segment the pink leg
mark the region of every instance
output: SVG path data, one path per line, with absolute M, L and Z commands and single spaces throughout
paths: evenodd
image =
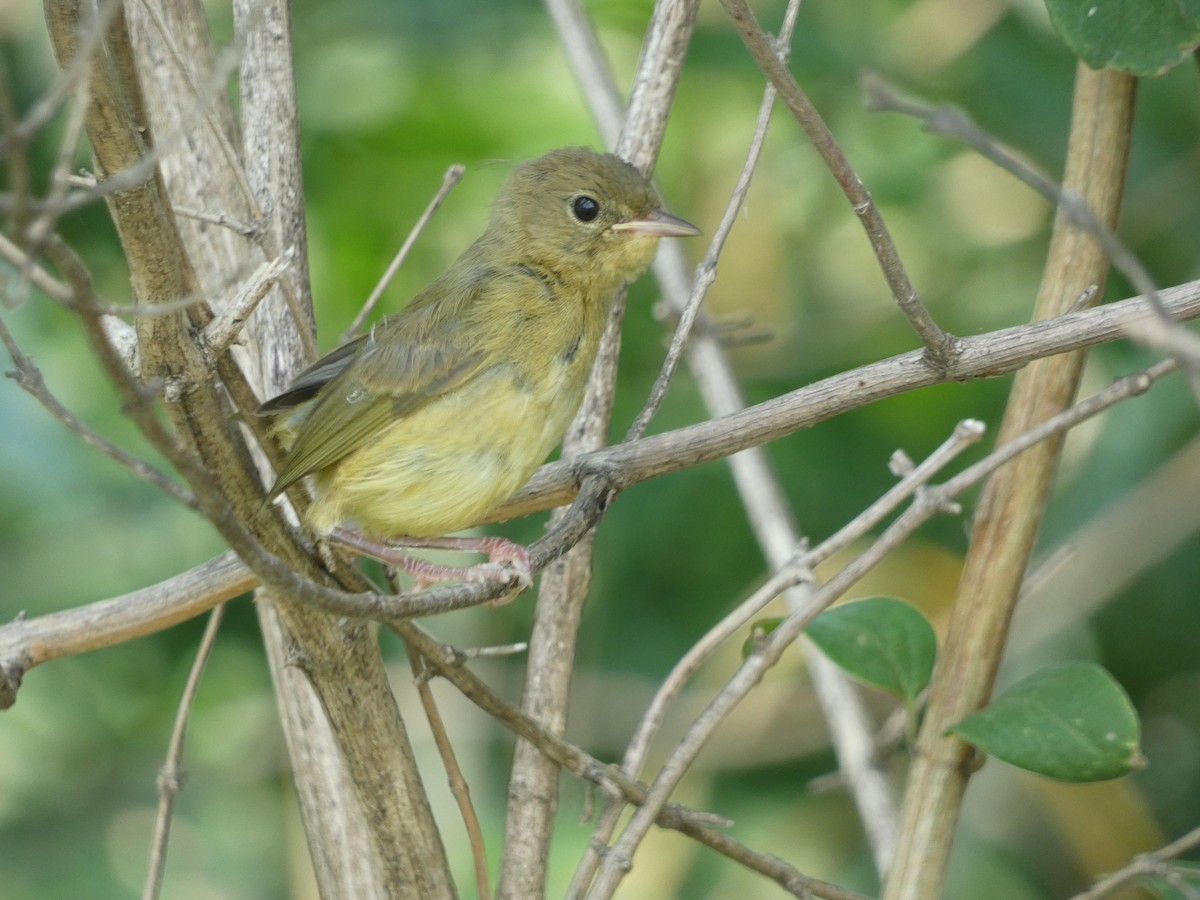
M 331 537 L 363 554 L 408 573 L 416 580 L 419 588 L 436 582 L 497 580 L 507 582 L 515 577 L 519 590 L 525 590 L 533 583 L 528 550 L 506 539 L 497 537 L 474 538 L 458 537 L 399 537 L 385 542 L 375 541 L 349 529 L 338 527 L 329 532 Z M 489 558 L 489 563 L 465 567 L 440 565 L 399 552 L 398 547 L 460 550 L 485 553 Z

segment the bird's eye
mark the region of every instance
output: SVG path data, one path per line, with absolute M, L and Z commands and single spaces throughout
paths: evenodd
M 600 205 L 598 201 L 591 197 L 586 195 L 581 195 L 574 198 L 571 207 L 574 215 L 580 222 L 590 222 L 598 216 L 600 211 Z

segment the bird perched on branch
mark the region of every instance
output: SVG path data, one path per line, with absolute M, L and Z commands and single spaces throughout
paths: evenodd
M 445 538 L 476 523 L 515 493 L 557 445 L 579 406 L 617 290 L 646 271 L 661 238 L 699 234 L 695 226 L 664 211 L 656 190 L 637 169 L 613 155 L 567 147 L 515 167 L 497 196 L 486 231 L 442 275 L 398 313 L 385 317 L 367 333 L 337 348 L 303 371 L 284 392 L 262 404 L 260 414 L 286 414 L 279 430 L 292 441 L 270 494 L 271 498 L 310 475 L 314 497 L 305 519 L 315 532 L 408 571 L 422 583 L 460 578 L 517 578 L 524 587 L 531 581 L 527 550 L 502 538 Z M 451 570 L 403 555 L 401 547 L 445 547 L 486 552 L 491 564 Z

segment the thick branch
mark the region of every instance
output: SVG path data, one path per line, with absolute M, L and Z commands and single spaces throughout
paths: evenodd
M 164 629 L 187 620 L 252 589 L 258 581 L 232 551 L 167 581 L 128 594 L 28 620 L 22 618 L 0 629 L 0 710 L 11 706 L 24 673 L 35 666 L 54 659 L 117 644 Z
M 564 523 L 565 529 L 547 535 L 532 546 L 534 567 L 542 568 L 592 523 L 609 482 L 622 487 L 733 453 L 825 420 L 859 403 L 874 377 L 882 377 L 887 385 L 881 396 L 890 396 L 937 380 L 913 353 L 850 371 L 732 415 L 634 442 L 604 448 L 569 461 L 545 465 L 520 495 L 502 509 L 504 519 L 531 513 L 568 500 L 578 489 L 577 472 L 604 472 L 577 516 Z M 1120 337 L 1127 324 L 1149 314 L 1143 302 L 1136 299 L 964 340 L 965 354 L 956 360 L 955 380 L 989 376 L 996 366 L 1018 366 L 1031 355 L 1054 354 Z M 214 595 L 178 617 L 157 598 L 185 596 L 174 581 L 145 591 L 162 590 L 162 594 L 135 592 L 129 605 L 106 600 L 65 614 L 33 620 L 51 642 L 66 642 L 64 651 L 34 661 L 93 648 L 73 643 L 81 622 L 96 633 L 99 647 L 121 640 L 124 628 L 131 637 L 151 633 L 204 611 L 229 596 Z M 277 560 L 271 575 L 291 578 L 285 584 L 303 593 L 305 601 L 336 608 L 340 612 L 385 618 L 401 615 L 424 615 L 479 604 L 504 594 L 506 586 L 495 583 L 444 586 L 403 596 L 338 591 L 308 582 Z M 1163 292 L 1164 300 L 1173 315 L 1183 320 L 1200 316 L 1200 281 Z M 19 631 L 33 624 L 21 622 L 0 627 L 0 665 L 10 667 L 26 657 Z M 113 622 L 111 632 L 98 625 L 126 605 L 127 623 Z M 178 577 L 182 579 L 203 574 L 199 569 Z M 842 407 L 830 401 L 839 396 Z
M 1019 369 L 1032 361 L 1122 338 L 1131 324 L 1152 314 L 1147 302 L 1137 298 L 990 333 L 961 339 L 945 373 L 934 372 L 924 363 L 922 351 L 914 351 L 844 372 L 743 410 L 688 427 L 599 450 L 577 459 L 544 465 L 514 498 L 494 512 L 489 520 L 502 521 L 565 502 L 573 496 L 580 473 L 602 466 L 620 489 L 657 476 L 728 456 L 741 450 L 771 441 L 882 399 L 936 384 L 999 376 Z M 1160 292 L 1165 308 L 1180 322 L 1200 317 L 1200 284 L 1199 280 Z
M 1062 446 L 1061 435 L 1037 447 L 991 477 L 981 497 L 948 634 L 937 667 L 909 781 L 902 817 L 901 844 L 883 895 L 890 900 L 914 900 L 940 894 L 960 805 L 970 773 L 970 748 L 946 730 L 988 700 Z M 1063 189 L 1076 191 L 1106 226 L 1115 227 L 1124 185 L 1130 141 L 1135 81 L 1129 74 L 1115 70 L 1094 71 L 1081 62 L 1077 66 L 1076 89 Z M 1099 295 L 1110 264 L 1097 240 L 1059 212 L 1034 315 L 1037 320 L 1061 315 L 1089 292 Z M 1060 355 L 1029 366 L 1016 377 L 998 440 L 1001 445 L 1011 442 L 1072 403 L 1085 359 L 1082 353 Z

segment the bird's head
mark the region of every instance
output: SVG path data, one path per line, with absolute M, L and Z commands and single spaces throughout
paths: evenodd
M 513 250 L 557 271 L 568 271 L 589 279 L 630 280 L 641 274 L 652 261 L 660 238 L 700 234 L 696 227 L 662 209 L 662 201 L 652 184 L 633 166 L 612 154 L 600 154 L 585 148 L 563 148 L 517 166 L 509 176 L 496 201 L 489 230 L 502 232 L 515 243 Z

